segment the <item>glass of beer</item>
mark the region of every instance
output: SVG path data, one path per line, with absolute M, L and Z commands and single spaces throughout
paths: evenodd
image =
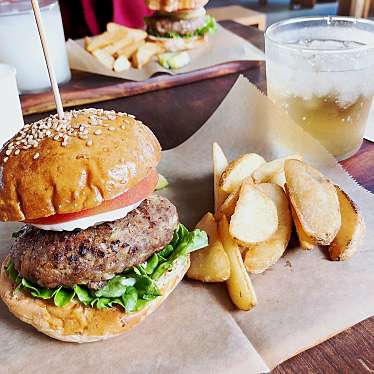
M 269 27 L 265 35 L 266 67 L 268 96 L 279 105 L 303 128 L 319 141 L 340 161 L 353 155 L 361 147 L 374 92 L 374 22 L 368 20 L 345 17 L 302 17 L 279 22 Z

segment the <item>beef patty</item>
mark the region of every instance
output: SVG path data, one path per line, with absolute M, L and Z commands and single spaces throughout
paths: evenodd
M 205 16 L 203 16 L 191 19 L 178 19 L 167 17 L 157 16 L 159 17 L 150 17 L 147 21 L 149 30 L 152 30 L 162 35 L 168 33 L 175 33 L 183 35 L 193 34 L 194 32 L 205 25 Z
M 86 284 L 98 282 L 109 279 L 128 268 L 146 261 L 152 254 L 161 250 L 172 240 L 173 233 L 178 223 L 178 216 L 175 206 L 167 199 L 156 195 L 152 196 L 142 202 L 140 206 L 125 217 L 116 221 L 103 224 L 83 230 L 78 230 L 71 232 L 64 232 L 47 231 L 28 226 L 12 245 L 10 255 L 18 272 L 27 279 L 45 287 L 52 288 L 62 285 L 70 288 L 76 284 Z

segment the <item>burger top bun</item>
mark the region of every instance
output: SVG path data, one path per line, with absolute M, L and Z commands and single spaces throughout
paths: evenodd
M 110 200 L 133 187 L 144 178 L 159 162 L 161 148 L 156 138 L 149 128 L 130 115 L 97 109 L 82 109 L 84 110 L 66 112 L 64 120 L 59 120 L 56 114 L 31 124 L 27 124 L 10 141 L 5 144 L 0 153 L 0 221 L 19 221 L 40 218 L 56 214 L 76 212 L 98 206 L 105 200 Z
M 145 0 L 146 4 L 151 10 L 158 11 L 174 12 L 180 10 L 189 9 L 193 9 L 203 7 L 207 4 L 209 0 Z

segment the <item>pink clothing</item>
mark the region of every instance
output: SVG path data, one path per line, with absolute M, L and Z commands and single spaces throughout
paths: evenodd
M 135 28 L 142 28 L 144 25 L 144 17 L 151 14 L 151 12 L 146 6 L 144 0 L 113 0 L 113 21 L 120 24 L 130 27 Z M 87 24 L 93 35 L 100 33 L 97 19 L 99 15 L 95 14 L 94 8 L 93 4 L 94 0 L 81 0 L 83 10 L 84 14 Z

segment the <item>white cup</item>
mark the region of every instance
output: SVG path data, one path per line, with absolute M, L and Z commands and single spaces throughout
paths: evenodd
M 23 127 L 24 123 L 16 80 L 16 69 L 6 64 L 0 64 L 0 116 L 1 120 L 0 131 L 0 147 Z

